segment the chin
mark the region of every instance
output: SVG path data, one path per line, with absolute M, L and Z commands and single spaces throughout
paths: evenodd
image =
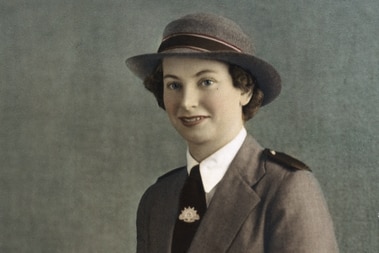
M 208 136 L 204 134 L 199 135 L 197 134 L 181 134 L 182 137 L 189 143 L 197 145 L 201 145 L 205 143 L 210 141 L 209 136 Z

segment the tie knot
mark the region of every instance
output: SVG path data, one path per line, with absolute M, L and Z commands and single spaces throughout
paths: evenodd
M 189 177 L 193 178 L 194 179 L 202 181 L 201 180 L 201 176 L 199 168 L 199 164 L 195 166 L 191 169 Z

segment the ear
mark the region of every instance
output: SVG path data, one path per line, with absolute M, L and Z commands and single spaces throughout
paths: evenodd
M 253 93 L 251 89 L 247 91 L 243 91 L 241 94 L 240 101 L 240 105 L 243 106 L 247 105 L 250 101 L 252 97 Z

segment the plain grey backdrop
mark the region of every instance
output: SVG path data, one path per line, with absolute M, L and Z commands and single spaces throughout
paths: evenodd
M 378 153 L 379 131 L 378 109 L 379 95 L 379 0 L 264 1 L 198 0 L 185 1 L 119 0 L 36 0 L 14 1 L 0 0 L 0 253 L 35 252 L 135 252 L 135 229 L 136 209 L 142 193 L 161 174 L 185 163 L 185 144 L 171 126 L 163 110 L 159 109 L 154 99 L 124 65 L 125 58 L 138 54 L 154 52 L 158 46 L 163 28 L 171 20 L 191 12 L 204 11 L 225 15 L 240 24 L 248 34 L 254 38 L 257 54 L 274 65 L 281 74 L 283 81 L 283 93 L 274 103 L 263 108 L 254 119 L 247 124 L 248 131 L 264 146 L 286 152 L 304 161 L 312 168 L 322 187 L 334 220 L 341 252 L 379 253 L 379 188 Z

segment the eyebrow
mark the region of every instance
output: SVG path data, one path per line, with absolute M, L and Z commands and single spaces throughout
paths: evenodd
M 204 69 L 206 70 L 203 70 L 199 72 L 194 75 L 196 77 L 200 76 L 204 74 L 212 73 L 216 73 L 216 71 L 208 69 Z
M 180 78 L 176 76 L 171 74 L 166 74 L 168 75 L 165 75 L 164 74 L 163 79 L 169 78 L 178 79 Z
M 198 77 L 204 74 L 212 73 L 216 73 L 216 71 L 207 69 L 203 70 L 202 70 L 195 74 L 194 77 Z M 170 78 L 177 79 L 181 79 L 177 76 L 172 74 L 167 74 L 163 76 L 163 79 Z

